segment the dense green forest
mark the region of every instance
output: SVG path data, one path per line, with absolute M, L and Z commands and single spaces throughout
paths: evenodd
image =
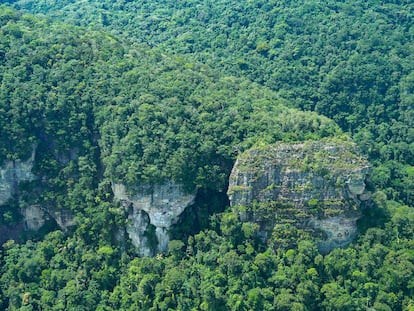
M 63 232 L 53 220 L 37 232 L 25 232 L 19 239 L 6 242 L 1 249 L 0 309 L 7 310 L 414 310 L 414 109 L 414 5 L 409 1 L 226 1 L 38 1 L 22 0 L 0 5 L 0 163 L 26 159 L 36 150 L 33 172 L 38 178 L 20 185 L 18 196 L 0 207 L 1 226 L 11 226 L 20 220 L 19 210 L 30 205 L 40 205 L 55 212 L 70 211 L 74 216 L 74 226 Z M 238 154 L 255 145 L 336 137 L 340 140 L 352 137 L 373 165 L 372 176 L 373 202 L 359 223 L 360 235 L 349 247 L 321 255 L 314 240 L 289 226 L 280 227 L 266 242 L 259 238 L 257 224 L 239 221 L 238 210 L 219 199 L 226 191 L 229 174 Z M 183 220 L 175 227 L 166 253 L 150 258 L 137 258 L 131 243 L 119 240 L 119 229 L 127 225 L 127 211 L 112 198 L 111 182 L 122 182 L 128 185 L 163 183 L 167 180 L 183 184 L 188 192 L 197 190 L 200 198 L 191 212 L 194 220 Z
M 344 130 L 353 134 L 361 147 L 374 163 L 378 172 L 375 182 L 385 189 L 388 196 L 413 204 L 412 180 L 413 176 L 410 167 L 414 164 L 413 101 L 414 64 L 413 53 L 414 29 L 412 24 L 414 11 L 412 1 L 317 1 L 311 0 L 293 1 L 244 1 L 238 2 L 230 0 L 210 1 L 87 1 L 27 1 L 11 1 L 15 7 L 46 15 L 73 24 L 108 30 L 112 33 L 166 52 L 179 53 L 235 76 L 246 77 L 270 88 L 287 101 L 289 106 L 317 112 L 334 120 Z

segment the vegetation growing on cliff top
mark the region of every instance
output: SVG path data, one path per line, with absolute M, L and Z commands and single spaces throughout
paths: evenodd
M 413 4 L 408 1 L 330 1 L 323 3 L 312 1 L 215 1 L 105 1 L 7 1 L 16 7 L 43 13 L 67 23 L 62 24 L 13 11 L 0 5 L 0 161 L 28 158 L 33 145 L 37 145 L 36 173 L 43 177 L 22 190 L 22 204 L 40 203 L 47 208 L 73 211 L 77 225 L 67 235 L 58 230 L 20 245 L 10 241 L 1 248 L 0 309 L 9 310 L 315 310 L 410 310 L 414 307 L 413 276 L 414 266 L 413 242 L 414 214 L 411 206 L 414 200 L 413 149 Z M 292 108 L 316 111 L 334 119 L 344 131 L 349 132 L 375 164 L 373 179 L 379 190 L 374 194 L 375 208 L 366 211 L 359 239 L 349 248 L 336 250 L 324 257 L 318 254 L 314 242 L 288 225 L 278 226 L 267 245 L 259 240 L 255 223 L 239 223 L 238 214 L 230 211 L 212 216 L 205 230 L 182 241 L 171 241 L 169 253 L 152 258 L 134 258 L 132 248 L 116 239 L 118 228 L 125 225 L 124 210 L 113 203 L 107 181 L 111 178 L 131 183 L 172 179 L 194 187 L 225 190 L 226 179 L 236 155 L 257 142 L 297 141 L 338 135 L 341 131 L 331 119 Z M 82 25 L 87 28 L 73 27 L 70 23 Z M 112 34 L 97 31 L 107 28 Z
M 354 138 L 373 163 L 378 177 L 374 180 L 390 197 L 413 204 L 414 198 L 411 168 L 414 164 L 413 99 L 414 72 L 413 45 L 413 3 L 407 0 L 389 1 L 316 1 L 312 0 L 290 1 L 235 1 L 231 0 L 207 1 L 123 1 L 119 0 L 91 1 L 9 1 L 17 8 L 44 14 L 69 23 L 107 30 L 113 33 L 158 49 L 162 51 L 185 54 L 186 59 L 193 59 L 210 65 L 228 74 L 248 78 L 272 89 L 291 106 L 316 111 L 336 121 L 344 131 L 354 134 Z
M 291 143 L 287 143 L 283 141 L 272 144 L 265 143 L 261 140 L 251 148 L 238 156 L 239 164 L 241 169 L 254 172 L 256 169 L 261 170 L 265 168 L 258 166 L 265 164 L 270 166 L 279 163 L 293 170 L 302 171 L 315 170 L 316 166 L 331 172 L 338 171 L 347 171 L 351 172 L 356 169 L 360 169 L 366 167 L 368 168 L 369 164 L 366 159 L 360 152 L 356 144 L 347 135 L 339 135 L 332 138 L 322 138 L 316 141 L 310 140 Z
M 170 56 L 138 46 L 127 47 L 125 43 L 105 34 L 51 24 L 45 21 L 38 21 L 28 16 L 19 17 L 18 13 L 8 10 L 2 14 L 4 57 L 2 81 L 2 94 L 4 101 L 2 148 L 0 155 L 2 159 L 24 158 L 31 144 L 46 149 L 53 147 L 55 153 L 87 152 L 96 147 L 97 136 L 99 143 L 99 152 L 105 167 L 105 175 L 111 179 L 133 185 L 137 183 L 158 183 L 169 179 L 185 184 L 192 189 L 198 187 L 223 189 L 233 161 L 238 151 L 250 146 L 259 138 L 271 142 L 282 140 L 301 140 L 335 135 L 341 131 L 333 121 L 314 113 L 298 111 L 283 105 L 274 92 L 244 79 L 220 75 L 208 67 L 198 63 L 190 62 L 179 56 Z M 49 33 L 44 35 L 47 28 Z

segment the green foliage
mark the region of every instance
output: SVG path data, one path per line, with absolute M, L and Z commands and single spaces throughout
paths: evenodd
M 66 233 L 55 231 L 20 244 L 9 240 L 1 249 L 0 310 L 406 310 L 412 309 L 414 292 L 413 213 L 414 192 L 413 117 L 412 5 L 410 1 L 329 1 L 322 3 L 311 1 L 157 1 L 6 1 L 17 8 L 42 13 L 66 23 L 61 24 L 15 11 L 0 5 L 0 162 L 28 159 L 36 146 L 35 174 L 40 178 L 19 189 L 20 206 L 12 201 L 1 208 L 1 223 L 10 225 L 19 222 L 17 210 L 28 204 L 39 204 L 52 213 L 70 211 L 76 226 Z M 337 136 L 343 131 L 350 133 L 374 163 L 372 181 L 378 188 L 374 195 L 375 208 L 365 211 L 370 220 L 361 224 L 364 230 L 350 247 L 321 256 L 309 236 L 286 221 L 270 228 L 261 228 L 261 220 L 275 220 L 295 212 L 288 206 L 283 207 L 284 215 L 275 215 L 273 204 L 257 204 L 250 210 L 224 211 L 226 200 L 219 198 L 209 201 L 204 197 L 226 189 L 228 175 L 238 154 L 251 147 L 283 141 L 302 141 Z M 110 181 L 120 181 L 129 185 L 161 183 L 169 179 L 205 195 L 195 208 L 197 224 L 182 223 L 181 240 L 170 241 L 169 253 L 151 258 L 135 258 L 129 245 L 121 241 L 119 228 L 126 224 L 126 211 L 112 202 Z M 259 220 L 241 223 L 240 216 L 257 216 Z M 270 233 L 269 244 L 263 242 L 262 233 Z M 308 206 L 316 207 L 318 202 L 309 201 Z M 148 237 L 156 237 L 151 226 Z M 79 28 L 68 24 L 82 25 L 89 28 Z M 95 31 L 108 29 L 112 34 Z
M 105 29 L 134 41 L 165 51 L 184 54 L 186 59 L 200 61 L 231 75 L 248 78 L 272 89 L 290 106 L 315 111 L 335 120 L 344 131 L 354 134 L 357 142 L 378 168 L 400 165 L 414 166 L 413 131 L 413 65 L 412 14 L 413 6 L 410 1 L 393 1 L 383 2 L 358 0 L 351 3 L 332 0 L 321 3 L 310 0 L 296 1 L 246 1 L 220 0 L 213 3 L 196 0 L 188 3 L 169 0 L 160 2 L 107 0 L 103 1 L 46 1 L 12 1 L 15 7 L 47 15 L 59 20 L 96 29 Z M 412 205 L 412 177 L 407 177 L 406 168 L 393 168 L 395 177 L 386 181 L 386 186 L 398 191 L 388 191 L 391 197 Z M 20 36 L 23 32 L 10 24 L 6 32 Z M 382 187 L 383 178 L 378 185 Z
M 137 46 L 127 48 L 111 36 L 98 33 L 85 33 L 78 29 L 65 28 L 34 20 L 14 13 L 14 17 L 4 25 L 4 39 L 7 44 L 2 85 L 5 113 L 16 113 L 12 123 L 2 122 L 4 132 L 11 126 L 9 133 L 4 133 L 4 152 L 0 154 L 0 159 L 15 158 L 24 158 L 30 141 L 40 149 L 46 158 L 38 160 L 40 172 L 62 169 L 58 165 L 77 156 L 82 156 L 83 163 L 72 163 L 83 175 L 87 172 L 94 174 L 98 168 L 88 162 L 98 155 L 95 138 L 99 135 L 99 150 L 105 169 L 105 177 L 131 185 L 141 183 L 152 184 L 172 180 L 185 185 L 187 189 L 202 188 L 223 189 L 237 152 L 249 147 L 259 139 L 270 143 L 279 140 L 293 141 L 331 136 L 339 133 L 338 127 L 330 120 L 313 113 L 306 113 L 285 107 L 275 94 L 267 89 L 244 79 L 220 75 L 206 66 L 178 57 L 173 57 Z M 11 24 L 21 28 L 24 36 L 10 34 L 8 28 Z M 23 147 L 11 141 L 25 142 Z M 16 62 L 22 69 L 17 75 Z M 43 36 L 44 29 L 48 29 L 49 35 Z
M 95 249 L 78 238 L 67 238 L 61 231 L 52 232 L 41 242 L 19 245 L 11 241 L 3 246 L 3 261 L 0 282 L 3 309 L 21 308 L 29 305 L 35 309 L 57 310 L 75 308 L 113 310 L 191 309 L 224 310 L 274 310 L 274 306 L 281 310 L 364 310 L 372 307 L 384 310 L 404 310 L 409 306 L 413 291 L 414 254 L 411 250 L 414 222 L 412 208 L 390 203 L 391 216 L 386 220 L 385 228 L 369 228 L 351 248 L 337 249 L 323 257 L 319 254 L 313 241 L 296 236 L 296 243 L 288 243 L 292 230 L 285 226 L 275 226 L 274 231 L 284 244 L 278 244 L 278 248 L 268 247 L 254 238 L 259 227 L 251 223 L 239 224 L 237 213 L 229 211 L 215 218 L 222 233 L 211 230 L 205 230 L 189 238 L 186 244 L 177 240 L 170 241 L 168 255 L 149 258 L 131 258 L 125 253 L 120 256 L 115 245 L 103 244 Z

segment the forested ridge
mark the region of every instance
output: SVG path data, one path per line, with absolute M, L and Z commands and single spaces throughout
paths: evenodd
M 18 197 L 1 206 L 1 225 L 10 226 L 19 221 L 19 209 L 32 205 L 40 205 L 55 212 L 70 211 L 74 216 L 74 226 L 64 232 L 52 221 L 38 232 L 24 232 L 18 241 L 7 241 L 1 249 L 0 309 L 10 310 L 414 310 L 413 273 L 414 196 L 413 57 L 413 5 L 408 1 L 274 1 L 168 1 L 5 1 L 12 7 L 0 4 L 0 161 L 26 160 L 36 150 L 34 172 L 39 178 L 20 185 Z M 316 242 L 304 232 L 288 226 L 278 228 L 266 242 L 259 238 L 257 223 L 239 221 L 239 210 L 225 206 L 218 198 L 226 189 L 229 175 L 237 155 L 250 147 L 282 141 L 287 142 L 327 138 L 347 140 L 352 137 L 374 166 L 371 174 L 373 202 L 359 223 L 360 233 L 356 241 L 344 249 L 337 249 L 324 256 L 318 253 Z M 124 228 L 128 222 L 125 209 L 113 200 L 110 182 L 123 182 L 128 185 L 161 183 L 173 181 L 184 185 L 187 191 L 197 190 L 204 202 L 197 201 L 192 216 L 197 221 L 183 220 L 175 228 L 168 252 L 152 258 L 137 258 L 131 243 L 119 241 L 119 228 Z
M 181 54 L 220 69 L 225 73 L 248 78 L 272 89 L 291 106 L 306 110 L 312 110 L 335 120 L 343 130 L 352 133 L 378 169 L 378 182 L 394 199 L 400 193 L 406 193 L 400 199 L 408 199 L 412 203 L 412 194 L 407 194 L 412 186 L 412 174 L 407 179 L 407 172 L 413 164 L 413 115 L 412 111 L 413 59 L 413 19 L 414 9 L 411 1 L 289 1 L 241 1 L 220 0 L 215 2 L 205 1 L 90 1 L 86 3 L 82 1 L 12 1 L 15 7 L 46 15 L 73 24 L 108 30 L 127 39 L 166 51 Z

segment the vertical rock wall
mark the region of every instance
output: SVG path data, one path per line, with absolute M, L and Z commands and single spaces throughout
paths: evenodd
M 113 183 L 112 188 L 115 198 L 123 203 L 128 210 L 129 224 L 127 227 L 128 234 L 139 255 L 144 256 L 148 256 L 160 252 L 166 252 L 169 240 L 168 229 L 178 221 L 179 217 L 187 207 L 194 203 L 195 193 L 187 194 L 179 184 L 169 183 L 163 185 L 143 186 L 127 190 L 126 185 Z
M 341 247 L 350 243 L 357 233 L 356 220 L 361 217 L 360 208 L 363 201 L 369 200 L 371 192 L 367 191 L 365 181 L 370 168 L 369 163 L 359 154 L 355 144 L 350 141 L 326 140 L 290 144 L 282 143 L 252 149 L 239 156 L 230 176 L 228 194 L 232 206 L 244 206 L 247 212 L 241 214 L 241 220 L 260 222 L 264 231 L 268 230 L 277 223 L 287 221 L 294 224 L 298 227 L 323 232 L 326 238 L 319 241 L 320 251 L 325 253 L 336 247 Z M 266 213 L 274 213 L 265 217 L 252 207 L 256 202 L 267 206 Z M 262 236 L 268 237 L 271 232 L 263 232 Z M 264 218 L 272 220 L 266 222 Z
M 0 205 L 5 204 L 18 191 L 18 187 L 19 183 L 26 181 L 31 181 L 36 178 L 32 171 L 34 160 L 35 153 L 33 151 L 31 158 L 26 161 L 22 161 L 18 160 L 6 162 L 0 169 Z

